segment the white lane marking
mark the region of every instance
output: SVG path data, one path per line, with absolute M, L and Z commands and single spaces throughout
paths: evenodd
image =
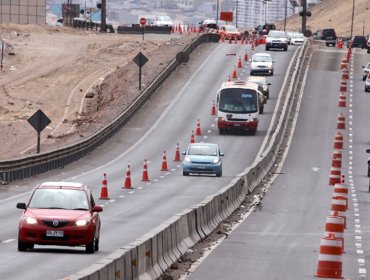
M 136 189 L 140 190 L 143 189 L 143 186 L 139 187 Z
M 131 194 L 134 194 L 136 192 L 134 191 L 131 191 L 127 193 Z
M 193 81 L 197 77 L 201 71 L 204 71 L 206 65 L 212 58 L 220 46 L 219 44 L 197 69 L 177 94 L 161 115 L 150 129 L 134 144 L 130 147 L 124 152 L 105 164 L 90 170 L 82 173 L 75 177 L 81 177 L 91 173 L 95 173 L 100 170 L 107 169 L 107 167 L 120 160 L 133 150 L 140 146 L 144 140 L 146 140 L 150 135 L 156 129 L 163 123 L 163 119 L 168 115 L 170 110 L 174 107 L 176 102 L 179 100 L 183 93 Z M 68 178 L 64 180 L 69 180 Z
M 8 239 L 1 242 L 2 243 L 9 243 L 14 241 L 17 239 Z

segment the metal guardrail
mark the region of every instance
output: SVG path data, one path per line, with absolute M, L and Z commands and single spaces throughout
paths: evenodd
M 109 139 L 127 123 L 130 119 L 142 106 L 146 101 L 156 90 L 170 75 L 179 65 L 180 63 L 174 58 L 169 64 L 140 94 L 128 108 L 124 111 L 114 120 L 109 124 L 91 136 L 74 144 L 52 151 L 10 160 L 0 161 L 0 182 L 5 183 L 34 176 L 45 172 L 65 166 L 85 156 Z M 219 41 L 219 34 L 207 33 L 209 34 L 202 34 L 185 47 L 183 51 L 189 54 L 198 46 L 204 43 L 215 42 Z

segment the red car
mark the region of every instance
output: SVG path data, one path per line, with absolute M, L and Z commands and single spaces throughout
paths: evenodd
M 101 225 L 99 213 L 103 210 L 101 206 L 95 205 L 94 199 L 90 190 L 87 186 L 80 183 L 64 182 L 45 182 L 35 187 L 28 203 L 18 203 L 17 208 L 24 210 L 19 222 L 18 251 L 25 251 L 33 248 L 35 244 L 40 245 L 82 246 L 86 246 L 86 253 L 93 253 L 99 249 L 100 229 Z

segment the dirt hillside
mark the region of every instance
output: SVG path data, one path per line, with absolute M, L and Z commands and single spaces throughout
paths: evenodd
M 313 16 L 307 18 L 307 28 L 313 32 L 321 28 L 334 28 L 338 36 L 349 36 L 351 32 L 352 10 L 353 4 L 353 0 L 322 0 L 322 2 L 309 8 Z M 370 0 L 355 0 L 354 20 L 353 27 L 353 34 L 360 35 L 370 35 Z M 301 18 L 299 15 L 295 15 L 287 19 L 286 30 L 301 30 Z M 278 24 L 279 28 L 283 28 L 285 22 L 279 22 Z
M 142 78 L 143 88 L 159 74 L 184 46 L 197 36 L 196 34 L 185 35 L 181 37 L 177 35 L 160 35 L 146 34 L 144 42 L 141 35 L 103 34 L 98 32 L 78 30 L 66 27 L 57 27 L 22 25 L 0 25 L 0 35 L 5 44 L 3 63 L 4 67 L 0 74 L 0 140 L 0 161 L 36 153 L 36 132 L 26 120 L 40 108 L 52 121 L 41 134 L 41 152 L 51 150 L 80 140 L 92 134 L 118 116 L 133 100 L 139 94 L 138 83 L 138 67 L 131 60 L 141 51 L 149 60 L 142 70 Z

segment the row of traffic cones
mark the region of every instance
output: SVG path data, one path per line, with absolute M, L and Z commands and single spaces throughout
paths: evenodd
M 348 187 L 345 183 L 344 175 L 342 173 L 342 163 L 343 135 L 341 131 L 336 132 L 333 146 L 334 150 L 332 158 L 329 180 L 329 185 L 334 187 L 332 197 L 332 202 L 330 214 L 326 219 L 325 233 L 323 238 L 321 239 L 317 270 L 315 276 L 326 278 L 342 278 L 342 255 L 344 252 L 344 230 L 346 227 L 346 217 L 345 213 L 348 208 Z M 346 98 L 348 74 L 347 67 L 350 58 L 343 58 L 341 62 L 340 68 L 342 71 L 342 78 L 340 86 L 340 95 L 338 105 L 338 107 L 346 107 Z M 343 130 L 346 128 L 345 121 L 345 116 L 342 112 L 337 117 L 337 124 L 336 129 Z
M 102 185 L 100 199 L 110 199 L 108 195 L 107 180 L 105 172 L 103 176 Z M 124 185 L 123 188 L 130 189 L 132 188 L 131 175 L 131 169 L 130 165 L 128 165 L 125 177 Z M 194 135 L 194 131 L 193 130 L 191 135 L 190 142 L 191 143 L 195 143 L 195 135 L 203 135 L 202 134 L 202 133 L 200 125 L 200 120 L 198 117 L 197 121 L 195 133 Z M 142 177 L 141 181 L 149 181 L 148 165 L 147 160 L 148 159 L 145 159 L 143 168 Z M 167 155 L 165 150 L 162 157 L 161 171 L 168 171 Z M 174 161 L 179 162 L 181 161 L 180 151 L 179 147 L 179 143 L 177 143 L 177 145 L 175 153 Z M 214 110 L 216 109 L 211 109 Z

